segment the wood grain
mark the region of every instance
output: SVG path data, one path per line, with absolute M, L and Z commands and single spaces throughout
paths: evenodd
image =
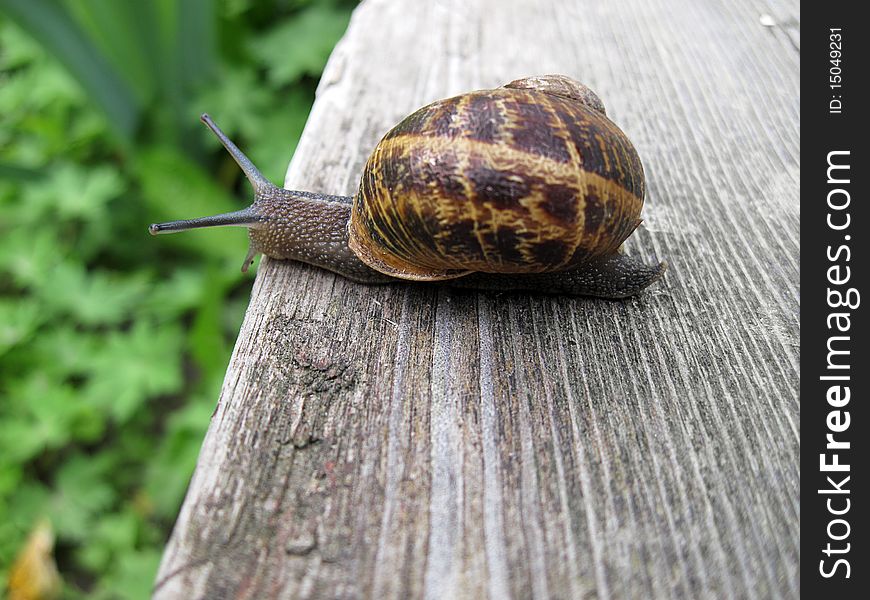
M 644 226 L 627 242 L 628 253 L 671 264 L 664 280 L 638 298 L 620 302 L 512 293 L 481 293 L 420 284 L 366 287 L 304 265 L 264 260 L 193 480 L 157 577 L 156 598 L 796 598 L 799 594 L 798 396 L 799 220 L 799 4 L 760 0 L 627 0 L 620 2 L 489 0 L 366 0 L 357 10 L 323 77 L 314 108 L 287 175 L 286 187 L 352 195 L 368 152 L 394 123 L 426 102 L 469 90 L 496 86 L 528 74 L 564 73 L 591 86 L 640 151 L 649 183 Z M 762 13 L 774 18 L 774 28 L 761 25 Z

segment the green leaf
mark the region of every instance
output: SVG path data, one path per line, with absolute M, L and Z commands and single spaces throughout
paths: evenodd
M 217 61 L 216 2 L 209 0 L 186 0 L 185 2 L 175 3 L 178 11 L 177 27 L 175 33 L 175 54 L 179 68 L 179 78 L 192 89 L 207 79 L 214 73 Z
M 105 58 L 111 63 L 115 71 L 121 76 L 134 92 L 139 102 L 145 106 L 155 95 L 157 88 L 155 73 L 155 64 L 162 61 L 155 59 L 156 50 L 154 42 L 156 20 L 153 16 L 152 2 L 119 2 L 115 0 L 89 0 L 85 1 L 68 1 L 66 4 L 76 21 Z
M 227 135 L 239 143 L 239 131 L 250 132 L 256 131 L 263 115 L 280 108 L 272 104 L 275 94 L 259 81 L 254 71 L 248 68 L 227 67 L 221 73 L 219 84 L 203 92 L 196 100 L 192 113 L 208 112 Z M 220 148 L 220 142 L 209 132 L 202 130 L 201 134 L 211 148 Z
M 27 66 L 31 63 L 40 59 L 44 56 L 44 52 L 34 40 L 18 27 L 8 25 L 4 22 L 0 22 L 0 46 L 3 50 L 0 54 L 0 71 L 13 71 Z
M 45 179 L 25 189 L 22 202 L 28 209 L 29 215 L 40 215 L 32 220 L 36 221 L 50 213 L 55 220 L 73 219 L 92 220 L 106 220 L 106 205 L 124 191 L 124 182 L 117 170 L 108 166 L 101 166 L 87 169 L 75 164 L 65 163 L 53 167 Z
M 149 498 L 154 504 L 156 514 L 164 518 L 172 518 L 176 513 L 182 501 L 195 466 L 214 407 L 216 391 L 210 390 L 190 397 L 187 405 L 171 415 L 168 421 L 166 431 L 156 452 L 146 471 L 145 488 Z
M 36 169 L 42 166 L 48 161 L 59 155 L 67 159 L 71 158 L 71 150 L 78 142 L 80 123 L 89 121 L 87 116 L 97 113 L 85 104 L 87 99 L 80 86 L 62 67 L 42 53 L 39 60 L 28 66 L 4 75 L 0 92 L 0 152 L 5 160 Z
M 91 457 L 80 454 L 76 454 L 66 459 L 58 472 L 52 497 L 53 522 L 59 535 L 67 539 L 84 540 L 90 536 L 93 528 L 117 499 L 117 495 L 109 479 L 109 475 L 114 465 L 113 457 L 106 455 Z
M 279 186 L 283 185 L 287 169 L 305 125 L 314 99 L 313 91 L 299 84 L 283 94 L 281 106 L 262 113 L 257 120 L 250 124 L 251 130 L 244 130 L 245 138 L 257 141 L 251 146 L 248 154 L 264 175 Z M 314 190 L 326 193 L 341 193 L 336 190 Z
M 58 233 L 50 222 L 41 229 L 36 229 L 22 224 L 11 230 L 5 230 L 0 224 L 0 273 L 20 286 L 41 285 L 45 280 L 46 276 L 62 259 L 65 252 L 58 239 Z
M 139 118 L 140 107 L 132 92 L 71 18 L 62 5 L 46 0 L 0 0 L 0 8 L 16 21 L 33 36 L 73 73 L 97 104 L 103 109 L 114 128 L 124 138 L 131 139 Z
M 86 419 L 93 408 L 83 404 L 73 388 L 46 373 L 35 372 L 27 375 L 22 379 L 13 381 L 9 384 L 9 397 L 13 406 L 18 410 L 17 414 L 9 415 L 0 422 L 0 448 L 9 459 L 21 462 L 28 460 L 44 450 L 64 446 L 73 438 L 77 422 L 83 415 Z
M 38 180 L 42 177 L 43 173 L 38 170 L 16 165 L 0 163 L 0 179 L 13 180 L 20 182 L 30 182 Z
M 79 379 L 87 376 L 91 369 L 91 362 L 101 346 L 103 333 L 84 331 L 73 324 L 64 324 L 44 329 L 37 338 L 32 345 L 33 359 L 44 366 L 39 370 L 45 374 L 60 380 Z
M 221 324 L 228 285 L 230 283 L 217 267 L 213 267 L 206 280 L 207 281 L 198 310 L 195 316 L 189 335 L 189 345 L 191 353 L 208 379 L 220 376 L 226 371 L 226 366 L 229 358 L 230 350 L 224 337 Z
M 34 334 L 44 319 L 39 306 L 32 302 L 25 299 L 15 300 L 0 298 L 0 357 L 15 346 L 28 339 Z
M 202 300 L 207 284 L 205 270 L 200 266 L 190 268 L 179 268 L 168 273 L 152 286 L 150 291 L 143 300 L 141 308 L 143 312 L 158 317 L 162 320 L 174 318 L 198 306 Z
M 42 483 L 32 480 L 26 480 L 19 486 L 6 498 L 0 498 L 0 516 L 5 517 L 0 519 L 0 564 L 9 565 L 25 540 L 34 522 L 44 516 L 48 509 L 50 500 L 50 492 Z
M 350 14 L 327 4 L 320 3 L 311 5 L 298 14 L 295 19 L 289 19 L 266 34 L 251 39 L 251 52 L 266 64 L 270 80 L 279 85 L 292 83 L 303 75 L 320 75 L 333 48 L 347 27 Z
M 46 307 L 58 314 L 68 314 L 84 325 L 118 324 L 135 316 L 134 311 L 146 294 L 150 284 L 149 277 L 144 273 L 135 273 L 127 276 L 104 271 L 86 272 L 81 264 L 70 261 L 61 263 L 50 272 L 50 276 L 40 283 L 35 291 Z
M 163 394 L 175 393 L 180 389 L 182 382 L 180 367 L 182 336 L 177 325 L 164 324 L 158 327 L 139 319 L 128 332 L 114 332 L 108 335 L 104 345 L 93 358 L 91 375 L 84 389 L 88 401 L 105 410 L 120 423 L 126 423 L 148 398 Z
M 107 514 L 99 519 L 93 531 L 84 539 L 84 546 L 76 553 L 80 563 L 87 568 L 95 572 L 105 573 L 120 553 L 128 553 L 135 550 L 139 525 L 139 518 L 132 512 L 128 510 L 118 513 Z
M 150 597 L 162 554 L 158 549 L 148 549 L 123 554 L 118 557 L 118 566 L 105 577 L 95 595 L 96 598 L 145 598 Z
M 4 457 L 0 459 L 0 498 L 5 498 L 18 487 L 22 479 L 23 471 L 20 465 L 4 461 L 8 460 Z M 3 514 L 2 505 L 0 503 L 0 514 Z

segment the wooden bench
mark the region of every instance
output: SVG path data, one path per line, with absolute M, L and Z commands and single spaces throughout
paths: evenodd
M 381 135 L 412 110 L 436 99 L 534 74 L 563 73 L 586 83 L 600 94 L 612 119 L 635 141 L 649 182 L 644 225 L 627 243 L 628 253 L 671 264 L 665 278 L 642 296 L 621 302 L 512 293 L 483 293 L 412 284 L 365 287 L 305 265 L 264 260 L 189 491 L 156 579 L 156 598 L 790 598 L 799 596 L 798 346 L 799 266 L 799 8 L 797 2 L 730 0 L 626 0 L 615 2 L 492 0 L 365 0 L 323 74 L 314 108 L 286 178 L 289 188 L 353 195 L 365 160 Z

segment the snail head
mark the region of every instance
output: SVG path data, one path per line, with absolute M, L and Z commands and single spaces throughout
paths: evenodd
M 179 232 L 199 228 L 226 226 L 241 226 L 254 230 L 268 221 L 269 206 L 281 195 L 281 191 L 275 185 L 268 181 L 251 161 L 224 133 L 214 122 L 208 114 L 201 114 L 201 121 L 214 133 L 242 170 L 254 189 L 255 199 L 251 206 L 238 211 L 191 219 L 151 224 L 148 231 L 153 235 Z M 253 239 L 242 268 L 243 272 L 247 271 L 255 256 L 261 251 Z

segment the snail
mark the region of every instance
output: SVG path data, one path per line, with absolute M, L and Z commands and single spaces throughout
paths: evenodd
M 647 265 L 622 253 L 621 244 L 639 226 L 645 186 L 643 168 L 636 151 L 624 133 L 606 115 L 602 102 L 588 87 L 562 75 L 548 75 L 517 80 L 496 89 L 471 92 L 429 104 L 404 119 L 383 137 L 365 164 L 358 192 L 353 198 L 282 189 L 269 182 L 206 113 L 201 118 L 236 161 L 254 188 L 256 198 L 250 207 L 227 214 L 150 225 L 151 235 L 229 224 L 249 228 L 250 247 L 242 268 L 244 272 L 259 253 L 277 259 L 292 259 L 325 268 L 358 282 L 374 284 L 400 280 L 447 281 L 453 286 L 501 290 L 522 289 L 620 299 L 638 293 L 662 275 L 666 263 Z

